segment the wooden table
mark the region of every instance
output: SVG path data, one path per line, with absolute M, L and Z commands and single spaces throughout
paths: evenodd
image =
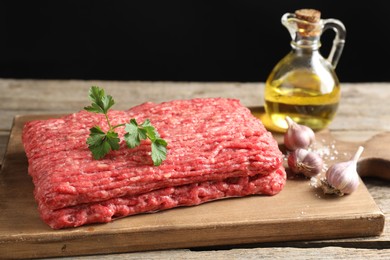
M 238 98 L 245 106 L 263 106 L 264 83 L 210 83 L 176 82 L 124 82 L 102 81 L 54 80 L 22 80 L 0 79 L 0 167 L 7 143 L 14 116 L 22 114 L 52 114 L 76 112 L 89 103 L 87 94 L 90 86 L 95 85 L 102 87 L 116 99 L 115 109 L 124 109 L 148 101 L 160 102 L 175 99 L 183 99 L 197 97 L 225 97 Z M 126 259 L 159 259 L 163 258 L 176 259 L 197 259 L 203 258 L 214 259 L 278 258 L 292 257 L 297 258 L 355 258 L 390 258 L 390 186 L 388 181 L 377 179 L 364 178 L 364 182 L 370 193 L 386 217 L 384 232 L 378 237 L 335 240 L 256 244 L 214 248 L 167 250 L 109 255 L 79 257 L 75 259 L 105 259 L 109 258 Z M 364 141 L 377 134 L 390 130 L 390 83 L 342 83 L 342 101 L 336 118 L 329 127 L 332 133 L 338 140 L 349 141 Z

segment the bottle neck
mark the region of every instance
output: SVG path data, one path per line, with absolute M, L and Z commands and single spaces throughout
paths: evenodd
M 291 41 L 291 47 L 295 50 L 300 50 L 308 52 L 317 51 L 321 47 L 321 43 L 317 37 L 315 38 L 317 39 L 310 38 L 310 39 L 305 37 L 305 38 L 298 39 Z

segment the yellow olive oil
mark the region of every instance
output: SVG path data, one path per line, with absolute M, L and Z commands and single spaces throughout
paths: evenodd
M 287 124 L 285 118 L 288 116 L 298 123 L 308 126 L 314 130 L 323 129 L 331 122 L 337 110 L 340 97 L 340 87 L 338 81 L 331 78 L 328 80 L 321 79 L 318 75 L 309 71 L 301 70 L 290 71 L 284 78 L 275 80 L 271 77 L 266 81 L 265 96 L 265 109 L 273 124 L 277 127 L 283 129 L 287 129 Z

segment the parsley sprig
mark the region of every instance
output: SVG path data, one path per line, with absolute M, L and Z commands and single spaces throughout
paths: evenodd
M 83 108 L 89 112 L 104 114 L 109 128 L 107 132 L 105 132 L 98 126 L 90 127 L 90 134 L 87 140 L 88 147 L 92 153 L 94 159 L 102 159 L 112 150 L 119 150 L 120 146 L 120 139 L 115 131 L 116 128 L 121 127 L 125 127 L 126 134 L 124 136 L 124 140 L 129 148 L 134 148 L 140 145 L 141 140 L 149 139 L 151 142 L 151 155 L 154 165 L 158 166 L 166 159 L 167 143 L 164 139 L 162 139 L 157 131 L 147 118 L 142 124 L 138 124 L 134 118 L 129 121 L 129 123 L 112 126 L 108 115 L 108 111 L 115 103 L 111 95 L 106 95 L 104 89 L 94 86 L 92 86 L 89 91 L 89 97 L 92 102 L 93 103 L 89 106 Z

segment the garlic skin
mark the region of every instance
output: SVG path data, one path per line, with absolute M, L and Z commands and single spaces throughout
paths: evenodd
M 343 162 L 332 165 L 327 171 L 325 177 L 327 178 L 324 180 L 322 180 L 322 187 L 325 194 L 337 194 L 340 196 L 354 192 L 358 188 L 360 181 L 359 176 L 357 172 L 357 163 L 364 149 L 361 145 L 356 153 L 350 161 Z
M 321 173 L 323 166 L 323 161 L 321 157 L 317 153 L 303 149 L 299 148 L 289 154 L 287 162 L 290 169 L 293 173 L 297 174 L 301 173 L 307 177 L 313 177 Z
M 315 136 L 314 131 L 310 128 L 306 126 L 298 124 L 291 119 L 291 118 L 287 116 L 286 119 L 288 126 L 288 128 L 284 136 L 284 144 L 288 150 L 293 151 L 299 148 L 307 149 L 315 140 Z

